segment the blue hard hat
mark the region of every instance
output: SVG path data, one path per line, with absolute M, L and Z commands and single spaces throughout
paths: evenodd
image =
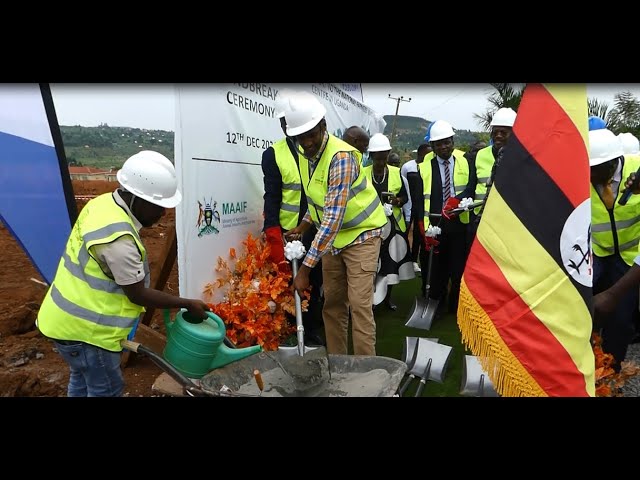
M 426 134 L 424 138 L 424 142 L 430 142 L 430 136 L 431 128 L 435 122 L 432 122 L 427 129 Z
M 589 131 L 603 129 L 607 128 L 606 127 L 606 122 L 601 118 L 597 116 L 590 116 L 588 119 L 588 127 Z

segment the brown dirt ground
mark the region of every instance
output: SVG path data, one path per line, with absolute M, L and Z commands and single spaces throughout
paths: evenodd
M 61 358 L 53 349 L 53 344 L 39 333 L 34 324 L 37 312 L 47 288 L 30 279 L 43 280 L 24 252 L 0 221 L 0 250 L 2 256 L 3 272 L 0 283 L 0 397 L 28 396 L 50 397 L 65 396 L 69 373 L 66 365 Z M 125 396 L 147 397 L 156 395 L 152 390 L 152 384 L 163 371 L 147 357 L 132 355 L 123 371 L 126 383 Z M 168 210 L 166 215 L 152 228 L 142 228 L 141 236 L 149 254 L 152 286 L 162 266 L 162 256 L 167 235 L 175 226 L 175 210 Z M 164 329 L 160 311 L 155 311 L 150 327 L 162 335 L 152 335 L 139 330 L 135 340 L 158 353 L 162 353 Z M 95 195 L 114 190 L 118 183 L 101 181 L 73 181 L 75 195 Z M 177 268 L 175 264 L 164 290 L 173 294 L 178 294 L 178 281 Z M 86 204 L 86 200 L 77 200 L 79 210 Z

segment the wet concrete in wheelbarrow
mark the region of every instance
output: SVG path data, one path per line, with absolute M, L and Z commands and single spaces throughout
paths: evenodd
M 244 396 L 285 397 L 382 397 L 392 396 L 396 391 L 406 371 L 406 364 L 399 360 L 385 357 L 369 356 L 327 355 L 325 348 L 319 348 L 307 353 L 302 357 L 282 352 L 261 352 L 213 371 L 203 377 L 200 384 L 203 389 L 212 392 L 218 392 L 222 390 Z M 254 375 L 255 370 L 259 370 L 264 389 L 261 391 Z

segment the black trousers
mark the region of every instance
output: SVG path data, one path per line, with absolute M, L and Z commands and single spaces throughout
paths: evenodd
M 423 248 L 422 237 L 419 226 L 417 221 L 412 220 L 413 231 L 412 232 L 412 240 L 411 257 L 413 262 L 417 262 L 420 256 L 420 252 L 424 250 Z
M 420 256 L 422 273 L 422 295 L 426 292 L 428 269 L 431 268 L 429 297 L 440 301 L 441 308 L 445 307 L 443 303 L 447 295 L 449 284 L 451 284 L 447 301 L 448 313 L 457 313 L 461 279 L 465 266 L 468 253 L 467 225 L 457 223 L 453 225 L 444 225 L 442 234 L 438 238 L 440 242 L 433 256 L 433 265 L 429 267 L 429 252 L 422 252 Z

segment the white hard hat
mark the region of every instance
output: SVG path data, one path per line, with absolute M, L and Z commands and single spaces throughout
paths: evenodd
M 314 95 L 307 92 L 297 92 L 288 97 L 286 104 L 285 114 L 287 125 L 287 135 L 291 137 L 297 136 L 309 131 L 319 124 L 326 114 L 326 109 Z
M 168 158 L 158 152 L 145 150 L 135 154 L 125 161 L 122 167 L 117 173 L 117 179 L 122 187 L 136 196 L 156 205 L 166 208 L 174 208 L 180 203 L 182 196 L 177 187 L 177 181 L 175 167 Z
M 287 98 L 296 92 L 290 89 L 286 89 L 279 90 L 276 97 L 275 102 L 275 114 L 278 119 L 285 117 L 285 113 L 287 106 Z
M 622 144 L 619 139 L 614 133 L 607 129 L 600 129 L 598 130 L 592 130 L 588 132 L 589 136 L 589 160 L 590 166 L 596 166 L 614 159 L 623 155 Z
M 389 140 L 386 136 L 381 133 L 376 133 L 370 138 L 368 150 L 370 152 L 390 151 L 392 148 L 390 144 Z
M 500 126 L 513 127 L 516 117 L 516 113 L 513 109 L 509 108 L 499 108 L 493 116 L 491 121 L 490 126 Z
M 431 126 L 429 130 L 429 141 L 433 142 L 447 138 L 454 137 L 454 132 L 452 126 L 447 122 L 443 120 L 436 120 Z
M 621 142 L 623 149 L 624 154 L 635 155 L 640 154 L 640 143 L 637 137 L 636 137 L 631 133 L 627 132 L 625 133 L 621 133 L 617 136 Z

